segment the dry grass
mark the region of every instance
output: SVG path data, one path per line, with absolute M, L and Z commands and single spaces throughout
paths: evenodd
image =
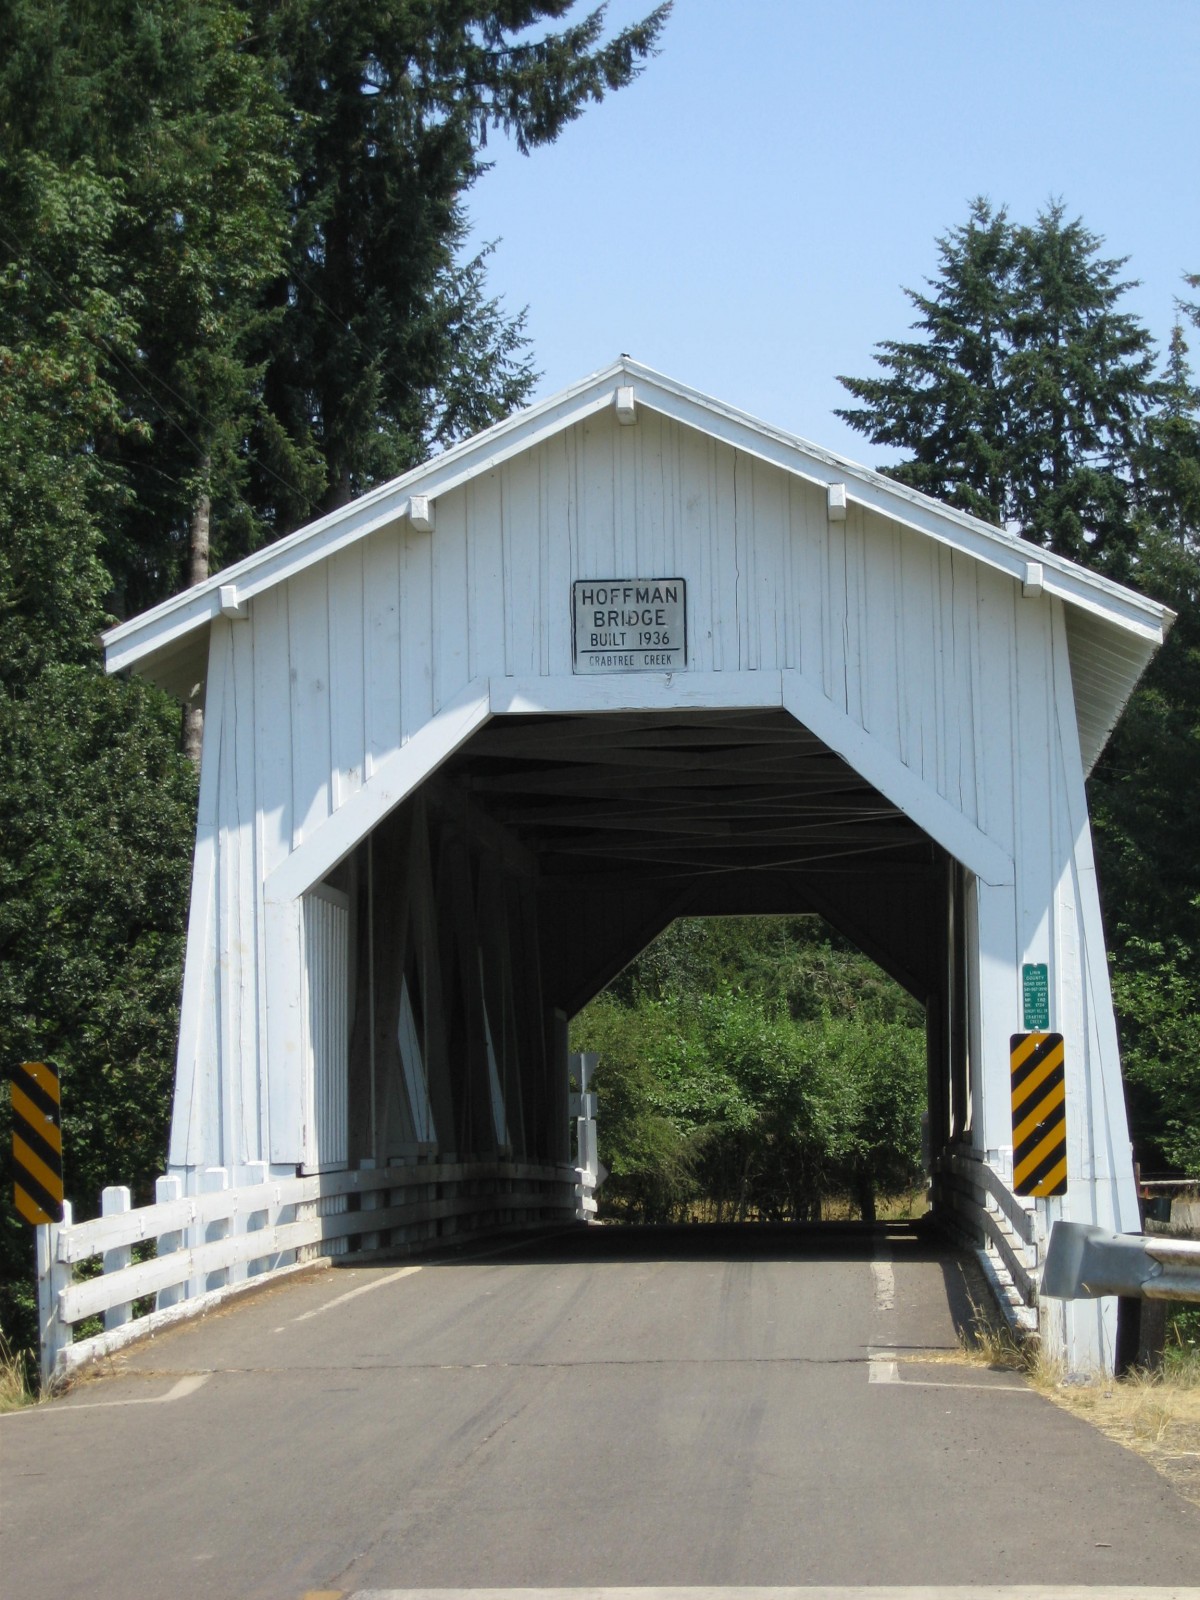
M 1191 1322 L 1177 1323 L 1176 1349 L 1170 1349 L 1163 1374 L 1136 1372 L 1119 1381 L 1101 1374 L 1072 1374 L 1042 1356 L 1034 1340 L 1020 1341 L 984 1298 L 971 1296 L 972 1325 L 962 1334 L 960 1350 L 943 1354 L 944 1360 L 1022 1372 L 1045 1397 L 1145 1459 L 1185 1497 L 1200 1505 L 1200 1362 L 1184 1335 Z
M 1183 1495 L 1200 1506 L 1200 1373 L 1185 1369 L 1164 1375 L 1135 1373 L 1119 1381 L 1095 1376 L 1082 1383 L 1043 1363 L 1032 1374 L 1035 1384 L 1056 1404 L 1100 1429 L 1104 1434 L 1142 1456 Z
M 927 1189 L 922 1185 L 898 1194 L 877 1196 L 876 1217 L 879 1222 L 913 1221 L 923 1216 L 930 1210 Z M 857 1203 L 848 1196 L 834 1196 L 823 1199 L 821 1209 L 822 1221 L 856 1221 L 861 1219 L 861 1212 Z
M 26 1351 L 13 1351 L 4 1335 L 0 1331 L 0 1413 L 10 1412 L 37 1403 L 37 1391 L 31 1387 L 29 1357 Z

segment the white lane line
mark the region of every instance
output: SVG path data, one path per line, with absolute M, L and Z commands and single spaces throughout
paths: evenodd
M 877 1312 L 884 1313 L 895 1309 L 895 1279 L 892 1264 L 884 1260 L 876 1260 L 871 1263 L 874 1282 L 875 1308 Z
M 982 1390 L 993 1392 L 1032 1394 L 1037 1393 L 1031 1386 L 995 1383 L 962 1382 L 938 1380 L 926 1380 L 901 1376 L 896 1352 L 890 1349 L 873 1349 L 868 1352 L 868 1382 L 872 1384 L 891 1384 L 905 1387 L 935 1388 L 945 1390 Z
M 873 1351 L 869 1353 L 868 1366 L 868 1382 L 872 1384 L 889 1383 L 899 1383 L 899 1379 L 896 1360 L 892 1351 Z
M 990 1585 L 973 1583 L 968 1585 L 912 1585 L 772 1587 L 605 1587 L 497 1589 L 373 1589 L 356 1591 L 344 1600 L 1200 1600 L 1200 1588 L 1191 1586 L 1081 1585 Z M 333 1596 L 339 1591 L 310 1591 L 312 1595 Z
M 52 1406 L 53 1415 L 65 1415 L 85 1411 L 143 1405 L 169 1403 L 184 1399 L 202 1387 L 212 1376 L 211 1371 L 186 1375 L 179 1379 L 166 1394 L 148 1397 L 134 1397 L 112 1401 L 84 1402 L 75 1404 Z M 5 1414 L 5 1419 L 20 1416 L 45 1415 L 48 1408 L 44 1406 L 31 1406 Z
M 889 1313 L 895 1309 L 895 1275 L 891 1257 L 890 1242 L 884 1234 L 877 1234 L 873 1242 L 873 1260 L 871 1264 L 874 1289 L 874 1306 L 877 1314 Z
M 369 1283 L 348 1291 L 324 1304 L 293 1319 L 292 1323 L 299 1323 L 313 1318 L 363 1295 L 388 1285 L 422 1270 L 420 1265 L 410 1265 Z

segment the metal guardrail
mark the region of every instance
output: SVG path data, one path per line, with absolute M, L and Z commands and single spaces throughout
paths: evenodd
M 230 1295 L 354 1246 L 357 1255 L 413 1253 L 447 1237 L 468 1238 L 503 1227 L 572 1221 L 578 1214 L 580 1186 L 587 1176 L 574 1167 L 485 1159 L 354 1170 L 230 1186 L 224 1168 L 201 1174 L 206 1192 L 183 1197 L 179 1178 L 159 1179 L 159 1202 L 131 1210 L 127 1189 L 105 1190 L 106 1215 L 74 1225 L 67 1205 L 63 1223 L 39 1226 L 37 1258 L 42 1381 L 47 1388 L 79 1366 L 173 1322 L 202 1313 Z M 102 1315 L 105 1331 L 77 1341 L 77 1324 Z M 77 1269 L 100 1256 L 104 1274 L 77 1282 Z M 152 1258 L 133 1262 L 133 1252 L 152 1243 Z M 153 1296 L 153 1309 L 137 1308 Z
M 1200 1242 L 1157 1236 L 1115 1234 L 1089 1225 L 1060 1221 L 1053 1226 L 1042 1274 L 1041 1294 L 1058 1299 L 1094 1298 L 1107 1295 L 1131 1298 L 1200 1302 Z

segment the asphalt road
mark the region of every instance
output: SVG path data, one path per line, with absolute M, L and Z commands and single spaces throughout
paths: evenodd
M 312 1272 L 154 1340 L 126 1357 L 119 1372 L 37 1410 L 0 1418 L 0 1595 L 6 1600 L 227 1597 L 250 1600 L 415 1589 L 800 1586 L 965 1586 L 1149 1586 L 1200 1597 L 1200 1516 L 1140 1460 L 1005 1374 L 909 1358 L 955 1347 L 965 1294 L 960 1259 L 902 1230 L 593 1229 L 477 1259 Z

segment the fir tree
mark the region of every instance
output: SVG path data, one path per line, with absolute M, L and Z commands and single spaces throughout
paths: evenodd
M 1009 388 L 1005 367 L 1010 347 L 1015 246 L 1014 232 L 1003 209 L 995 213 L 983 198 L 974 200 L 968 222 L 937 241 L 941 260 L 940 273 L 929 294 L 905 291 L 920 315 L 913 325 L 924 337 L 907 341 L 883 340 L 875 349 L 885 377 L 838 379 L 862 405 L 836 413 L 876 443 L 914 451 L 912 459 L 887 470 L 900 481 L 995 523 L 1008 513 L 1009 475 L 1005 444 L 1008 430 Z
M 588 104 L 629 83 L 655 47 L 668 6 L 603 43 L 603 7 L 564 29 L 527 40 L 528 31 L 566 16 L 574 0 L 511 0 L 503 5 L 457 0 L 331 5 L 322 0 L 246 0 L 265 61 L 292 112 L 294 169 L 287 270 L 268 300 L 276 315 L 260 348 L 269 414 L 296 449 L 316 449 L 325 467 L 320 496 L 259 475 L 255 496 L 279 533 L 412 466 L 439 447 L 502 417 L 527 396 L 534 377 L 520 314 L 510 318 L 483 288 L 483 258 L 460 263 L 468 223 L 463 200 L 483 170 L 488 130 L 502 130 L 524 153 L 551 142 Z
M 1148 1170 L 1168 1164 L 1200 1175 L 1200 840 L 1194 822 L 1194 797 L 1200 785 L 1200 392 L 1193 379 L 1182 325 L 1174 327 L 1156 404 L 1137 448 L 1139 546 L 1131 581 L 1176 611 L 1176 620 L 1103 753 L 1089 785 L 1122 1046 L 1134 1134 Z M 1200 324 L 1200 309 L 1180 303 L 1180 311 Z
M 1017 225 L 978 199 L 966 224 L 939 241 L 941 269 L 928 294 L 905 291 L 921 314 L 914 326 L 923 337 L 876 347 L 885 377 L 839 379 L 861 405 L 838 413 L 873 441 L 914 452 L 911 458 L 885 472 L 996 523 L 1013 526 L 1032 541 L 1116 575 L 1128 574 L 1135 540 L 1130 467 L 1142 417 L 1153 401 L 1151 341 L 1143 326 L 1118 305 L 1129 284 L 1118 277 L 1124 262 L 1100 256 L 1102 241 L 1055 203 L 1031 225 Z

